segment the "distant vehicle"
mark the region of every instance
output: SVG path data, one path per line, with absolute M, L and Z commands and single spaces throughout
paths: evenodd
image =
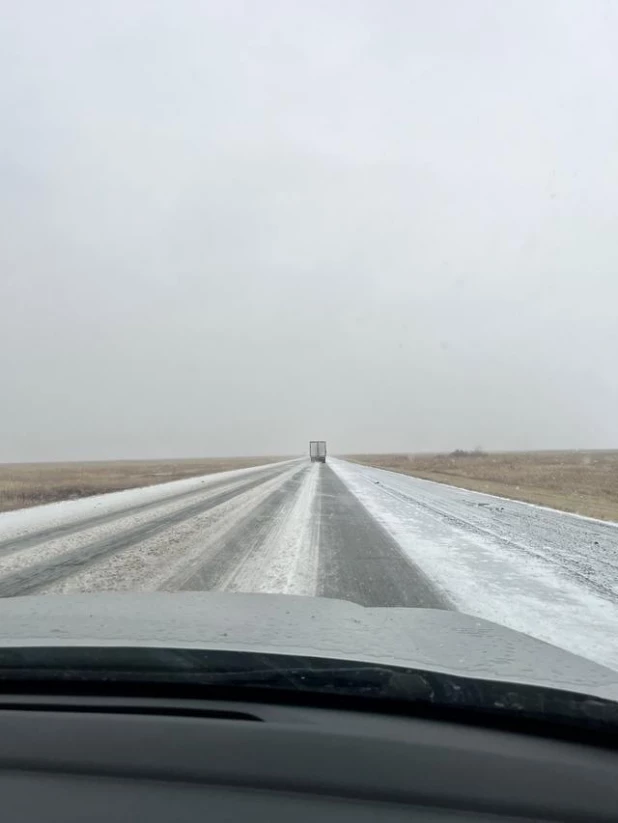
M 310 456 L 311 462 L 318 462 L 325 463 L 327 451 L 326 446 L 326 441 L 310 441 Z

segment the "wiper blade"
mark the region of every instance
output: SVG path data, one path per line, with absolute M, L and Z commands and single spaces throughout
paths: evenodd
M 360 695 L 386 696 L 393 673 L 391 667 L 347 661 L 247 652 L 210 651 L 183 649 L 105 647 L 101 648 L 81 647 L 29 647 L 0 649 L 0 686 L 10 680 L 39 680 L 172 683 L 211 686 L 270 688 L 323 693 L 352 693 Z
M 514 718 L 522 728 L 524 723 L 585 728 L 618 737 L 618 702 L 561 689 L 473 678 L 385 664 L 371 664 L 333 659 L 252 652 L 148 647 L 44 647 L 0 648 L 0 692 L 34 690 L 45 684 L 55 684 L 55 689 L 96 691 L 108 694 L 154 690 L 190 690 L 193 696 L 248 700 L 261 699 L 289 700 L 304 703 L 327 702 L 337 699 L 365 701 L 364 709 L 395 711 L 414 715 L 460 719 L 467 715 L 477 723 L 481 718 Z

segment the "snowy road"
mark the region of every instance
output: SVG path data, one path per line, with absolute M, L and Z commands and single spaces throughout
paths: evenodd
M 369 606 L 418 606 L 459 610 L 518 629 L 618 669 L 618 526 L 335 460 L 324 466 L 296 460 L 0 515 L 0 596 L 98 591 L 212 590 L 273 592 L 338 597 Z
M 27 510 L 0 515 L 0 596 L 111 590 L 216 590 L 272 592 L 340 597 L 366 605 L 448 607 L 447 601 L 406 558 L 392 539 L 328 467 L 299 460 L 264 467 L 224 473 L 193 480 Z

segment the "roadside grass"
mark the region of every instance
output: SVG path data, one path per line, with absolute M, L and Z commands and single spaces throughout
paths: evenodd
M 257 457 L 253 458 L 211 458 L 178 460 L 45 463 L 0 464 L 0 511 L 13 510 L 61 500 L 74 499 L 112 491 L 164 483 L 175 480 L 235 469 L 263 465 L 285 459 L 281 457 Z
M 499 453 L 463 452 L 448 454 L 368 454 L 346 456 L 348 460 L 472 490 L 484 492 L 609 521 L 618 521 L 618 450 L 602 451 L 581 451 L 577 450 Z

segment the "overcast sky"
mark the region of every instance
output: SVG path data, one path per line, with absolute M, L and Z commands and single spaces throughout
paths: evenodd
M 618 4 L 607 2 L 456 0 L 304 0 L 224 0 L 70 0 L 0 0 L 0 461 L 299 453 L 311 438 L 326 438 L 333 452 L 596 447 L 618 447 Z

